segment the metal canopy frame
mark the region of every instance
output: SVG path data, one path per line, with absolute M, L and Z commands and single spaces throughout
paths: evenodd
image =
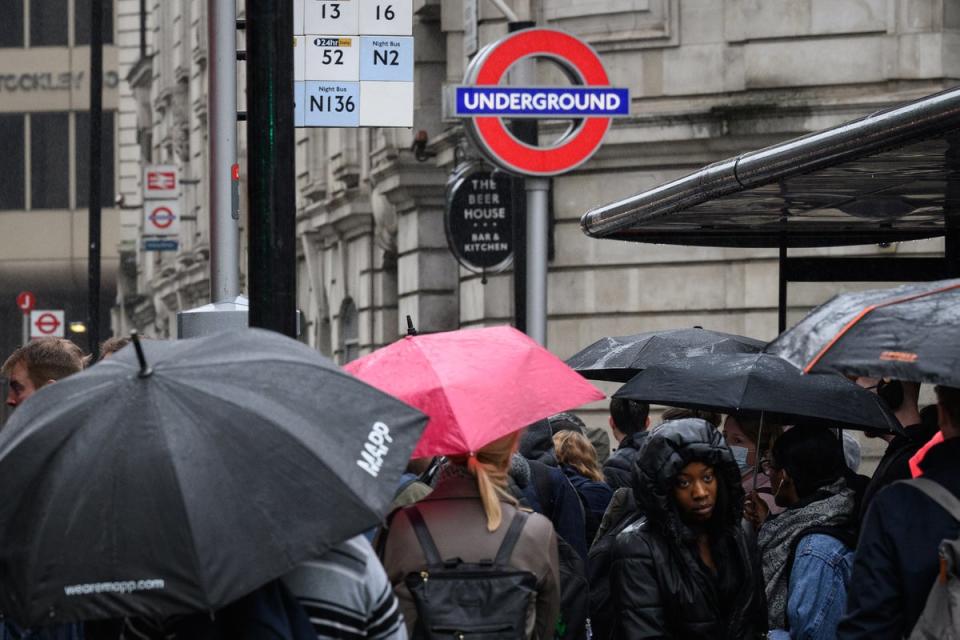
M 780 251 L 779 331 L 786 329 L 786 286 L 788 282 L 882 281 L 919 281 L 960 277 L 960 90 L 954 88 L 815 133 L 709 165 L 692 174 L 616 202 L 588 211 L 581 219 L 581 228 L 590 237 L 638 242 L 731 247 L 778 247 Z M 788 248 L 890 243 L 945 236 L 944 258 L 862 257 L 789 257 Z

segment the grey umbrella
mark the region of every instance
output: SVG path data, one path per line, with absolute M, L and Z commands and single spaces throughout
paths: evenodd
M 912 284 L 894 288 L 847 293 L 836 296 L 810 313 L 795 326 L 773 341 L 767 350 L 786 359 L 807 372 L 839 372 L 848 374 L 960 386 L 960 280 L 950 280 Z
M 30 625 L 134 615 L 155 618 L 196 610 L 215 610 L 343 540 L 380 522 L 427 419 L 419 412 L 348 375 L 312 349 L 282 335 L 260 330 L 244 330 L 193 340 L 145 342 L 145 365 L 140 363 L 133 345 L 86 371 L 39 390 L 16 411 L 0 436 L 0 610 L 21 624 Z
M 566 361 L 568 365 L 589 379 L 626 382 L 640 371 L 650 366 L 683 358 L 718 353 L 757 353 L 765 347 L 765 342 L 747 337 L 704 329 L 700 327 L 648 332 L 633 335 L 602 338 L 575 354 Z

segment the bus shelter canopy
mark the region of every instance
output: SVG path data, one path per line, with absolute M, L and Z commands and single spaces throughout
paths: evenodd
M 709 165 L 695 173 L 619 201 L 588 211 L 581 219 L 582 230 L 591 237 L 653 243 L 735 247 L 810 247 L 881 243 L 944 236 L 947 218 L 952 227 L 960 223 L 960 88 L 955 88 L 815 133 Z

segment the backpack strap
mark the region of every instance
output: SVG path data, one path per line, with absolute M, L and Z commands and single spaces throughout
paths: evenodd
M 524 511 L 517 510 L 514 517 L 497 553 L 494 563 L 498 566 L 504 566 L 508 564 L 513 551 L 517 543 L 528 518 L 528 515 Z
M 443 561 L 439 551 L 431 535 L 421 514 L 415 505 L 405 510 L 407 517 L 413 528 L 426 559 L 428 566 L 435 566 L 442 565 Z
M 950 491 L 935 481 L 922 477 L 909 480 L 903 480 L 899 482 L 913 487 L 923 493 L 935 502 L 946 511 L 955 520 L 960 521 L 960 500 Z

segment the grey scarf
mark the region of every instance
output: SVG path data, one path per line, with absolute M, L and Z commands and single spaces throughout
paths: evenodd
M 786 608 L 788 594 L 788 569 L 786 565 L 797 538 L 807 528 L 825 526 L 842 526 L 848 522 L 854 509 L 854 491 L 847 486 L 843 478 L 819 490 L 818 494 L 827 496 L 803 506 L 789 509 L 762 525 L 757 539 L 761 557 L 768 608 L 768 621 L 771 629 L 787 629 Z

